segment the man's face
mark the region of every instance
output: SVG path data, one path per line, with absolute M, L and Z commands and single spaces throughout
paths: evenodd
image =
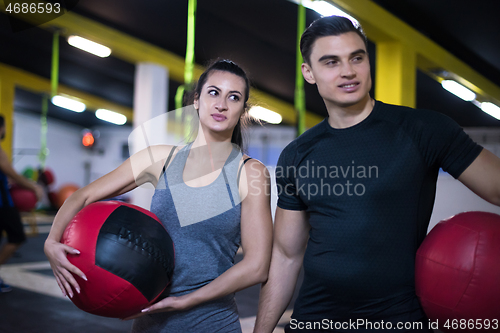
M 307 82 L 317 85 L 319 93 L 323 98 L 327 107 L 347 107 L 355 105 L 365 100 L 369 97 L 369 92 L 372 85 L 371 81 L 369 60 L 365 44 L 361 37 L 356 32 L 349 32 L 336 36 L 330 36 L 318 38 L 313 44 L 310 59 L 310 64 L 303 64 L 302 67 L 303 74 Z

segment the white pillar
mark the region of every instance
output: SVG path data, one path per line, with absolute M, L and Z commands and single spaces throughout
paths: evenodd
M 162 66 L 150 63 L 138 63 L 136 67 L 134 87 L 134 114 L 133 125 L 134 129 L 129 139 L 130 153 L 132 154 L 140 150 L 144 149 L 149 145 L 162 144 L 166 144 L 166 117 L 168 97 L 168 69 Z M 149 184 L 146 186 L 142 186 L 134 190 L 130 193 L 133 204 L 148 209 L 150 208 L 151 198 L 154 192 L 153 186 Z

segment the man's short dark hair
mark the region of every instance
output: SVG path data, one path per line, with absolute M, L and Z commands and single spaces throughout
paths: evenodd
M 0 128 L 2 128 L 5 124 L 5 120 L 3 116 L 1 114 L 0 117 Z
M 303 32 L 300 42 L 300 49 L 304 60 L 311 66 L 310 58 L 314 42 L 320 37 L 335 36 L 350 32 L 355 32 L 361 37 L 365 44 L 366 50 L 368 47 L 367 39 L 360 25 L 356 26 L 351 20 L 345 17 L 337 16 L 326 16 L 318 19 L 312 22 L 310 26 Z

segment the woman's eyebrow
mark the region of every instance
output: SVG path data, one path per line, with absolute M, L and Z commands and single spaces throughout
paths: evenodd
M 215 89 L 220 92 L 221 90 L 221 89 L 214 85 L 211 85 L 207 87 L 208 88 L 206 89 L 211 88 Z M 237 90 L 233 90 L 228 93 L 236 93 L 240 95 L 241 95 L 243 94 L 239 91 Z

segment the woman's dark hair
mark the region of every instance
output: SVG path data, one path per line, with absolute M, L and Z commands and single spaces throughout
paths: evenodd
M 240 77 L 244 80 L 245 84 L 244 99 L 244 116 L 241 117 L 234 129 L 232 135 L 231 142 L 237 145 L 242 150 L 244 151 L 242 129 L 246 127 L 247 123 L 249 122 L 248 117 L 246 117 L 248 109 L 248 103 L 250 88 L 250 83 L 246 73 L 242 68 L 231 60 L 223 59 L 218 59 L 208 66 L 206 70 L 200 76 L 190 99 L 192 101 L 200 96 L 202 89 L 212 71 L 222 71 L 231 73 Z
M 360 25 L 354 25 L 352 21 L 345 17 L 337 16 L 326 16 L 318 19 L 312 22 L 310 26 L 305 30 L 301 37 L 300 44 L 300 49 L 304 60 L 311 66 L 310 58 L 314 42 L 320 37 L 335 36 L 350 32 L 355 32 L 361 37 L 365 44 L 365 47 L 368 48 L 368 44 L 367 39 Z
M 0 115 L 0 128 L 1 128 L 5 125 L 5 121 L 4 117 Z

